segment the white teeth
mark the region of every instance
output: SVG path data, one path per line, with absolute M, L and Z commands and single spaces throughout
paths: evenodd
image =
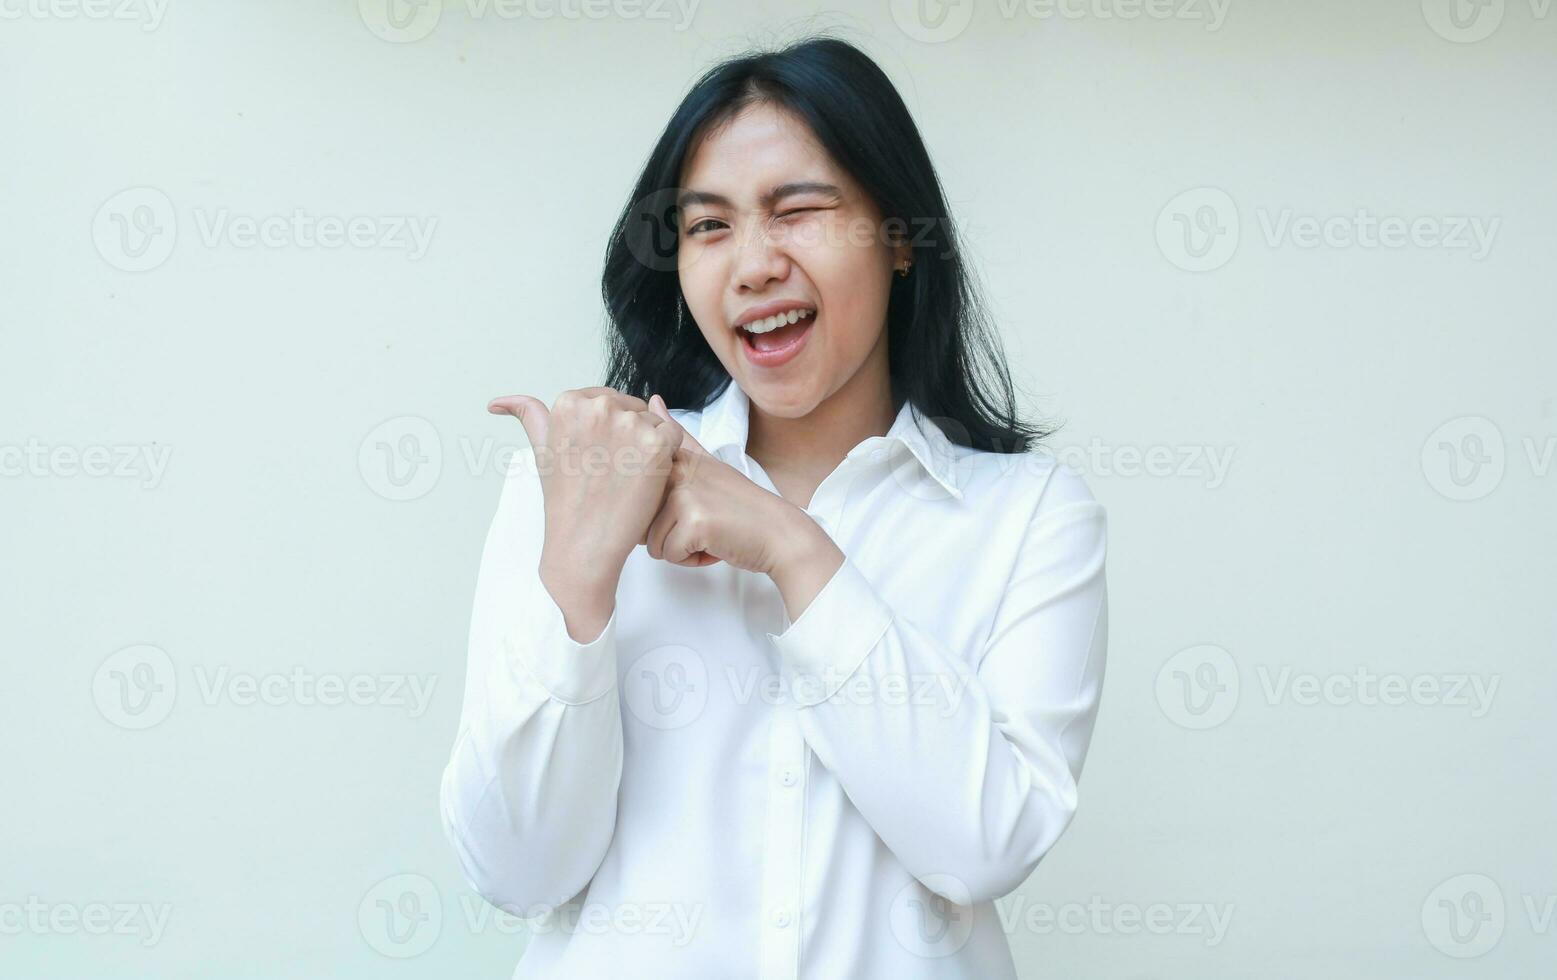
M 793 310 L 742 325 L 742 329 L 755 334 L 766 333 L 785 325 L 794 323 L 803 318 L 814 315 L 814 310 L 803 309 L 801 310 Z

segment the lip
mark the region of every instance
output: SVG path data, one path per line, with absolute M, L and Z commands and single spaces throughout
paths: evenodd
M 807 343 L 819 314 L 809 317 L 805 322 L 805 329 L 792 341 L 783 347 L 766 351 L 758 350 L 749 343 L 743 330 L 739 332 L 738 342 L 748 362 L 756 367 L 769 368 L 776 368 L 789 362 L 799 355 Z
M 741 314 L 732 324 L 732 329 L 737 329 L 750 322 L 794 310 L 810 309 L 815 310 L 816 306 L 800 300 L 775 300 L 749 308 Z

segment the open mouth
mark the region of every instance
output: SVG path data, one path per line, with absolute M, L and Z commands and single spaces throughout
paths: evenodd
M 754 321 L 737 328 L 748 348 L 756 352 L 773 353 L 793 345 L 814 324 L 815 310 L 801 309 Z

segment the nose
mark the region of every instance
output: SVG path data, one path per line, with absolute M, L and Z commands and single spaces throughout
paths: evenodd
M 734 267 L 735 284 L 738 290 L 760 292 L 771 282 L 781 280 L 787 276 L 790 260 L 779 242 L 774 241 L 767 228 L 759 223 L 748 235 L 745 243 L 738 246 Z

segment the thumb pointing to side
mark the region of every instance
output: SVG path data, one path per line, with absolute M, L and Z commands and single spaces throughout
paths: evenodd
M 538 399 L 527 395 L 512 395 L 493 399 L 486 408 L 490 414 L 509 414 L 518 419 L 525 430 L 530 443 L 538 457 L 546 445 L 549 431 L 549 410 L 545 404 Z

